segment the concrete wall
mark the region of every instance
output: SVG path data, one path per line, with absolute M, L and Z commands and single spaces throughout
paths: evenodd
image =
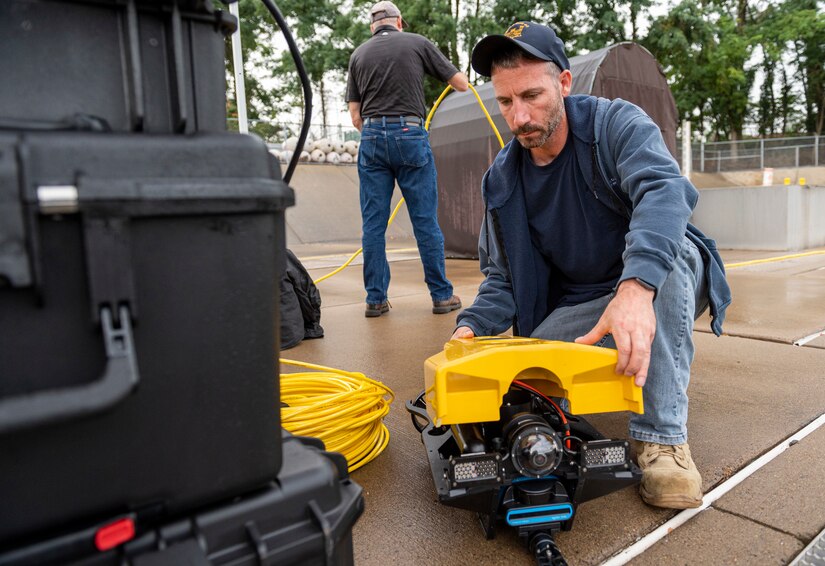
M 297 167 L 290 184 L 295 191 L 296 205 L 286 209 L 287 245 L 361 240 L 361 220 L 358 173 L 356 165 L 342 165 L 301 163 Z M 393 223 L 387 231 L 387 239 L 407 239 L 413 237 L 411 224 L 406 206 L 403 206 Z M 400 189 L 396 186 L 392 201 L 393 208 L 401 198 Z
M 742 186 L 702 189 L 692 222 L 718 242 L 720 248 L 727 249 L 782 250 L 798 250 L 825 245 L 825 184 L 821 186 L 776 186 L 766 187 Z M 361 224 L 357 168 L 353 165 L 299 164 L 291 183 L 296 192 L 296 205 L 286 210 L 287 245 L 361 240 Z M 387 239 L 408 239 L 412 237 L 412 228 L 405 206 L 387 232 Z M 400 189 L 394 192 L 393 205 L 400 199 Z
M 781 250 L 793 251 L 825 245 L 825 186 L 779 186 L 765 187 L 725 187 L 700 191 L 700 199 L 691 221 L 704 232 L 715 239 L 719 247 L 725 249 Z

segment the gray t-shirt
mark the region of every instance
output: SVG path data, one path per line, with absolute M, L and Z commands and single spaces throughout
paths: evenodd
M 419 35 L 400 31 L 391 26 L 382 26 L 375 31 L 373 37 L 358 47 L 350 57 L 346 102 L 361 102 L 361 117 L 396 116 L 417 116 L 423 119 L 426 113 L 426 107 L 423 88 L 423 78 L 424 72 L 446 83 L 458 71 L 442 53 L 427 39 Z

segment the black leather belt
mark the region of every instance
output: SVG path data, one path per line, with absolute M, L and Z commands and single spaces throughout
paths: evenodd
M 363 119 L 363 125 L 367 126 L 371 124 L 393 123 L 404 123 L 412 125 L 419 125 L 423 122 L 418 116 L 385 116 L 383 117 L 368 117 Z

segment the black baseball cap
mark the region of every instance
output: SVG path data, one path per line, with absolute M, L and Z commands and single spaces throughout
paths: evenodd
M 511 25 L 503 35 L 491 35 L 484 38 L 474 47 L 471 58 L 472 68 L 482 76 L 491 76 L 491 63 L 496 54 L 513 44 L 538 59 L 555 63 L 562 70 L 570 70 L 570 65 L 564 49 L 564 44 L 558 37 L 553 29 L 547 26 L 533 22 L 520 21 Z

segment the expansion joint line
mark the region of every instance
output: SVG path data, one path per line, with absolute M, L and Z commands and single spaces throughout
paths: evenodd
M 718 485 L 704 496 L 701 504 L 698 508 L 683 510 L 632 545 L 621 551 L 600 565 L 603 566 L 621 566 L 640 555 L 659 541 L 709 507 L 716 501 L 781 454 L 786 450 L 825 424 L 825 412 L 813 421 L 760 456 L 730 478 Z

